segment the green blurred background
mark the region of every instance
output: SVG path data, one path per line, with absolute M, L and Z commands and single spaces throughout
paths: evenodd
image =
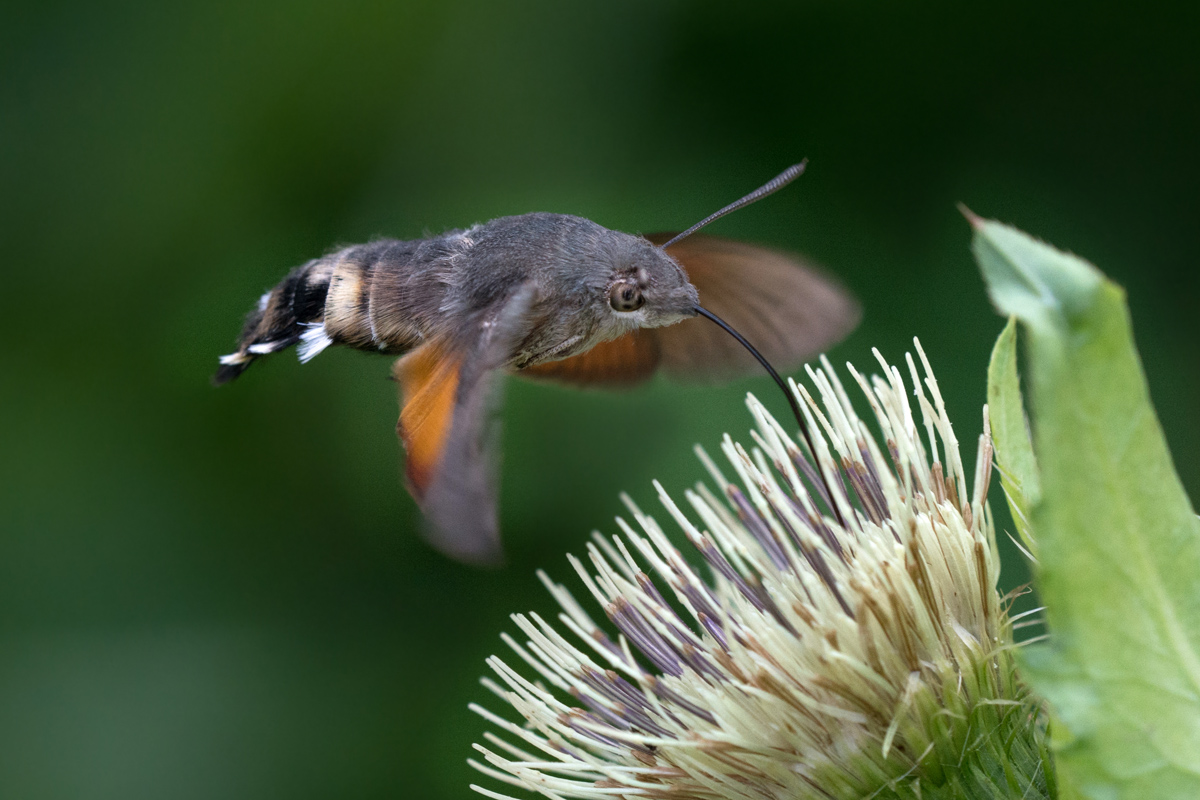
M 986 357 L 999 328 L 972 262 L 958 200 L 1091 259 L 1126 286 L 1154 398 L 1191 496 L 1200 488 L 1200 318 L 1197 11 L 1145 3 L 1109 14 L 1097 6 L 841 3 L 530 2 L 45 2 L 0 10 L 0 232 L 5 274 L 0 396 L 0 790 L 2 798 L 467 798 L 467 757 L 485 725 L 466 710 L 510 611 L 552 608 L 532 575 L 539 566 L 566 580 L 565 551 L 579 551 L 593 527 L 612 532 L 621 489 L 653 507 L 652 477 L 677 491 L 703 476 L 690 448 L 751 427 L 741 399 L 751 389 L 784 414 L 784 405 L 766 378 L 712 390 L 659 382 L 626 394 L 580 393 L 511 381 L 507 390 L 502 505 L 510 567 L 481 573 L 437 557 L 415 535 L 416 509 L 401 487 L 395 399 L 384 358 L 333 350 L 302 368 L 291 355 L 271 359 L 220 391 L 208 385 L 218 354 L 230 351 L 244 312 L 289 268 L 340 242 L 410 236 L 532 210 L 572 212 L 627 232 L 682 228 L 805 156 L 810 172 L 786 192 L 717 224 L 714 231 L 806 252 L 835 271 L 864 301 L 865 323 L 833 356 L 870 368 L 872 345 L 896 360 L 921 336 L 968 454 L 979 431 Z M 1005 587 L 1027 579 L 1010 548 Z

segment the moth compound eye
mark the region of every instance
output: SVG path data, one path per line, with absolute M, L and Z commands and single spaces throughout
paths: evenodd
M 618 282 L 609 289 L 609 299 L 611 307 L 617 312 L 631 312 L 641 307 L 645 301 L 640 289 L 635 283 Z

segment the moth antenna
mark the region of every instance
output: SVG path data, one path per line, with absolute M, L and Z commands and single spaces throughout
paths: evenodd
M 738 341 L 765 369 L 783 392 L 797 421 L 806 445 L 815 463 L 829 500 L 829 504 L 838 522 L 844 528 L 848 527 L 835 500 L 835 495 L 823 470 L 820 466 L 812 438 L 794 393 L 790 391 L 785 382 L 779 374 L 760 352 L 737 331 L 715 314 L 697 304 L 693 308 L 700 315 L 712 321 Z M 796 165 L 802 171 L 803 163 Z M 781 176 L 771 183 L 781 180 Z M 764 189 L 772 184 L 767 184 Z
M 694 233 L 714 221 L 726 215 L 753 203 L 781 189 L 805 172 L 807 158 L 801 162 L 791 166 L 771 180 L 749 194 L 717 211 L 661 245 L 661 249 L 665 249 Z

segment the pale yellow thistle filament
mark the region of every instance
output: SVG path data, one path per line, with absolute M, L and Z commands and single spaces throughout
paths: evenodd
M 1011 625 L 996 589 L 999 567 L 987 498 L 992 448 L 986 431 L 980 438 L 973 483 L 969 484 L 937 384 L 918 342 L 919 363 L 906 358 L 911 385 L 876 353 L 884 375 L 868 379 L 848 367 L 873 414 L 878 436 L 860 419 L 829 362 L 808 374 L 822 402 L 798 386 L 817 452 L 816 463 L 752 395 L 747 402 L 757 425 L 750 450 L 726 436 L 721 448 L 736 481 L 700 450 L 713 484 L 686 492 L 684 509 L 655 484 L 668 514 L 707 563 L 702 574 L 668 539 L 658 522 L 626 499 L 634 524 L 618 519 L 622 535 L 589 544 L 587 562 L 570 557 L 583 585 L 608 618 L 601 626 L 566 587 L 540 576 L 563 609 L 555 624 L 535 614 L 513 616 L 525 640 L 503 637 L 519 660 L 488 659 L 496 678 L 483 682 L 524 720 L 515 723 L 481 707 L 473 707 L 500 731 L 486 734 L 475 768 L 502 783 L 558 798 L 803 798 L 1045 796 L 1040 720 L 1013 671 Z M 829 503 L 837 503 L 847 527 L 836 524 Z M 477 785 L 475 790 L 493 799 L 509 796 Z

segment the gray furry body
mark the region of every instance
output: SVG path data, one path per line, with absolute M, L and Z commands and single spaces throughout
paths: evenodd
M 530 285 L 533 297 L 519 344 L 505 358 L 506 366 L 515 369 L 569 357 L 636 329 L 669 325 L 694 315 L 698 296 L 682 268 L 660 249 L 642 238 L 604 228 L 584 218 L 560 214 L 536 213 L 500 218 L 473 227 L 417 240 L 381 240 L 340 249 L 295 269 L 263 299 L 247 320 L 236 352 L 222 358 L 215 380 L 220 384 L 237 376 L 256 358 L 299 343 L 301 360 L 307 361 L 332 343 L 397 355 L 428 341 L 436 339 L 454 348 L 469 350 L 519 288 Z M 633 311 L 615 311 L 608 301 L 609 290 L 621 281 L 637 285 L 644 303 Z

